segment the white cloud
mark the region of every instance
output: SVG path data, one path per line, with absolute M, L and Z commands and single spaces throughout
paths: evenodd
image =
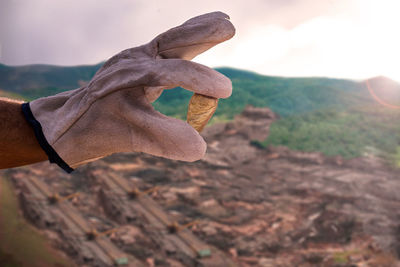
M 400 22 L 397 12 L 400 4 L 393 0 L 260 0 L 246 1 L 232 0 L 214 1 L 210 0 L 198 1 L 173 0 L 169 1 L 146 0 L 88 0 L 84 1 L 72 0 L 2 0 L 0 4 L 0 42 L 2 46 L 2 55 L 0 62 L 8 64 L 42 63 L 68 65 L 97 63 L 128 47 L 140 45 L 147 42 L 159 33 L 184 21 L 193 16 L 212 11 L 219 10 L 228 13 L 237 29 L 237 34 L 233 39 L 214 48 L 198 57 L 196 61 L 213 66 L 230 66 L 257 71 L 263 74 L 293 76 L 322 76 L 356 78 L 363 78 L 381 74 L 400 79 L 399 57 L 400 38 L 396 27 Z
M 268 24 L 260 25 L 241 37 L 241 39 L 230 44 L 233 48 L 230 55 L 215 52 L 214 54 L 205 54 L 199 57 L 199 62 L 211 64 L 218 67 L 218 62 L 226 62 L 227 65 L 250 70 L 269 75 L 298 76 L 317 76 L 340 77 L 362 79 L 378 75 L 385 75 L 400 81 L 400 69 L 397 64 L 400 60 L 400 37 L 397 33 L 400 20 L 396 13 L 396 3 L 388 1 L 382 6 L 371 0 L 369 5 L 364 6 L 360 5 L 344 13 L 314 17 L 290 29 L 275 25 Z M 385 12 L 388 8 L 391 12 Z

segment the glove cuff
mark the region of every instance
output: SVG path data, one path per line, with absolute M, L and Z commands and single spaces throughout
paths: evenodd
M 26 120 L 33 129 L 38 142 L 41 147 L 45 152 L 47 155 L 49 159 L 50 163 L 54 163 L 56 164 L 63 169 L 68 173 L 71 173 L 74 169 L 71 168 L 57 153 L 53 148 L 47 141 L 44 135 L 40 122 L 35 119 L 31 110 L 29 102 L 27 103 L 23 103 L 22 106 L 22 111 Z

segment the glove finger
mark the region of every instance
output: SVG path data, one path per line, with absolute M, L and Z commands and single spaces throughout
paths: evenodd
M 204 140 L 198 133 L 198 132 L 187 123 L 178 119 L 169 117 L 155 110 L 149 102 L 141 90 L 129 90 L 123 90 L 122 94 L 117 94 L 120 99 L 117 100 L 122 111 L 121 115 L 126 118 L 125 121 L 129 123 L 131 131 L 131 145 L 133 150 L 142 152 L 175 160 L 192 161 L 200 159 L 204 156 L 206 149 L 206 144 Z
M 163 58 L 179 58 L 189 60 L 209 49 L 214 46 L 233 37 L 235 33 L 235 29 L 233 25 L 229 20 L 229 16 L 221 12 L 214 12 L 195 17 L 187 21 L 181 25 L 171 29 L 157 36 L 150 44 L 154 46 L 154 43 L 157 43 L 158 49 L 157 55 Z
M 226 98 L 230 96 L 232 92 L 232 84 L 229 78 L 218 72 L 208 67 L 194 62 L 178 59 L 165 59 L 161 60 L 157 60 L 156 66 L 152 81 L 149 82 L 151 87 L 161 86 L 167 88 L 182 87 L 192 92 L 217 98 Z

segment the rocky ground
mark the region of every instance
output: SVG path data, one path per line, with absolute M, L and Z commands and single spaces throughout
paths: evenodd
M 261 149 L 254 140 L 263 140 L 268 134 L 269 126 L 276 117 L 269 109 L 247 107 L 233 122 L 207 127 L 203 134 L 208 144 L 207 154 L 204 159 L 193 163 L 178 162 L 138 153 L 117 154 L 79 168 L 71 175 L 66 174 L 54 166 L 44 163 L 7 171 L 7 175 L 21 180 L 27 175 L 41 179 L 63 195 L 79 191 L 79 197 L 73 200 L 74 204 L 97 229 L 105 229 L 118 226 L 118 230 L 110 238 L 121 248 L 152 266 L 182 266 L 179 262 L 163 254 L 155 244 L 134 225 L 122 225 L 105 215 L 98 198 L 99 185 L 96 181 L 101 175 L 113 173 L 129 179 L 142 191 L 157 186 L 150 196 L 181 224 L 197 221 L 190 229 L 198 238 L 220 249 L 241 266 L 400 266 L 400 172 L 392 169 L 375 158 L 364 158 L 344 160 L 339 157 L 328 158 L 318 153 L 295 152 L 282 147 Z M 57 236 L 49 232 L 48 236 L 57 244 Z

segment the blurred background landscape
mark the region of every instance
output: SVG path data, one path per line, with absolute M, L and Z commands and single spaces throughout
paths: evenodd
M 136 152 L 116 154 L 83 166 L 69 174 L 47 162 L 0 171 L 0 266 L 172 266 L 355 267 L 400 267 L 400 79 L 400 38 L 398 34 L 400 4 L 393 0 L 255 0 L 250 2 L 214 1 L 146 0 L 97 1 L 4 0 L 0 2 L 0 97 L 29 101 L 86 85 L 106 59 L 124 49 L 144 44 L 160 33 L 196 15 L 218 10 L 228 13 L 236 29 L 236 37 L 195 58 L 196 62 L 212 67 L 232 80 L 233 92 L 230 98 L 220 100 L 217 111 L 202 134 L 208 145 L 206 157 L 194 163 L 174 161 Z M 166 90 L 153 105 L 161 113 L 185 120 L 188 103 L 192 93 L 181 88 Z
M 48 162 L 2 171 L 1 247 L 3 251 L 0 260 L 9 266 L 55 266 L 86 265 L 91 266 L 109 266 L 125 260 L 133 266 L 398 266 L 400 251 L 399 197 L 400 125 L 398 121 L 400 110 L 389 108 L 376 101 L 368 88 L 380 88 L 373 91 L 374 96 L 393 105 L 400 103 L 399 83 L 382 76 L 362 81 L 326 78 L 292 78 L 262 75 L 252 72 L 230 68 L 217 68 L 232 80 L 234 89 L 231 97 L 220 101 L 218 109 L 211 122 L 202 135 L 208 143 L 207 157 L 195 163 L 178 162 L 139 153 L 116 154 L 78 169 L 70 176 Z M 1 96 L 28 101 L 85 85 L 102 64 L 89 66 L 65 67 L 46 65 L 30 65 L 18 67 L 0 65 L 0 80 Z M 192 93 L 180 88 L 165 91 L 154 104 L 156 109 L 167 115 L 185 119 L 187 106 Z M 94 249 L 86 237 L 94 228 L 97 233 L 113 232 L 95 239 L 100 248 Z M 133 188 L 138 196 L 129 201 L 123 195 L 131 196 Z M 112 184 L 126 184 L 121 193 Z M 173 225 L 178 225 L 176 232 L 168 232 Z M 175 241 L 175 234 L 183 241 Z M 39 232 L 29 224 L 35 225 Z

